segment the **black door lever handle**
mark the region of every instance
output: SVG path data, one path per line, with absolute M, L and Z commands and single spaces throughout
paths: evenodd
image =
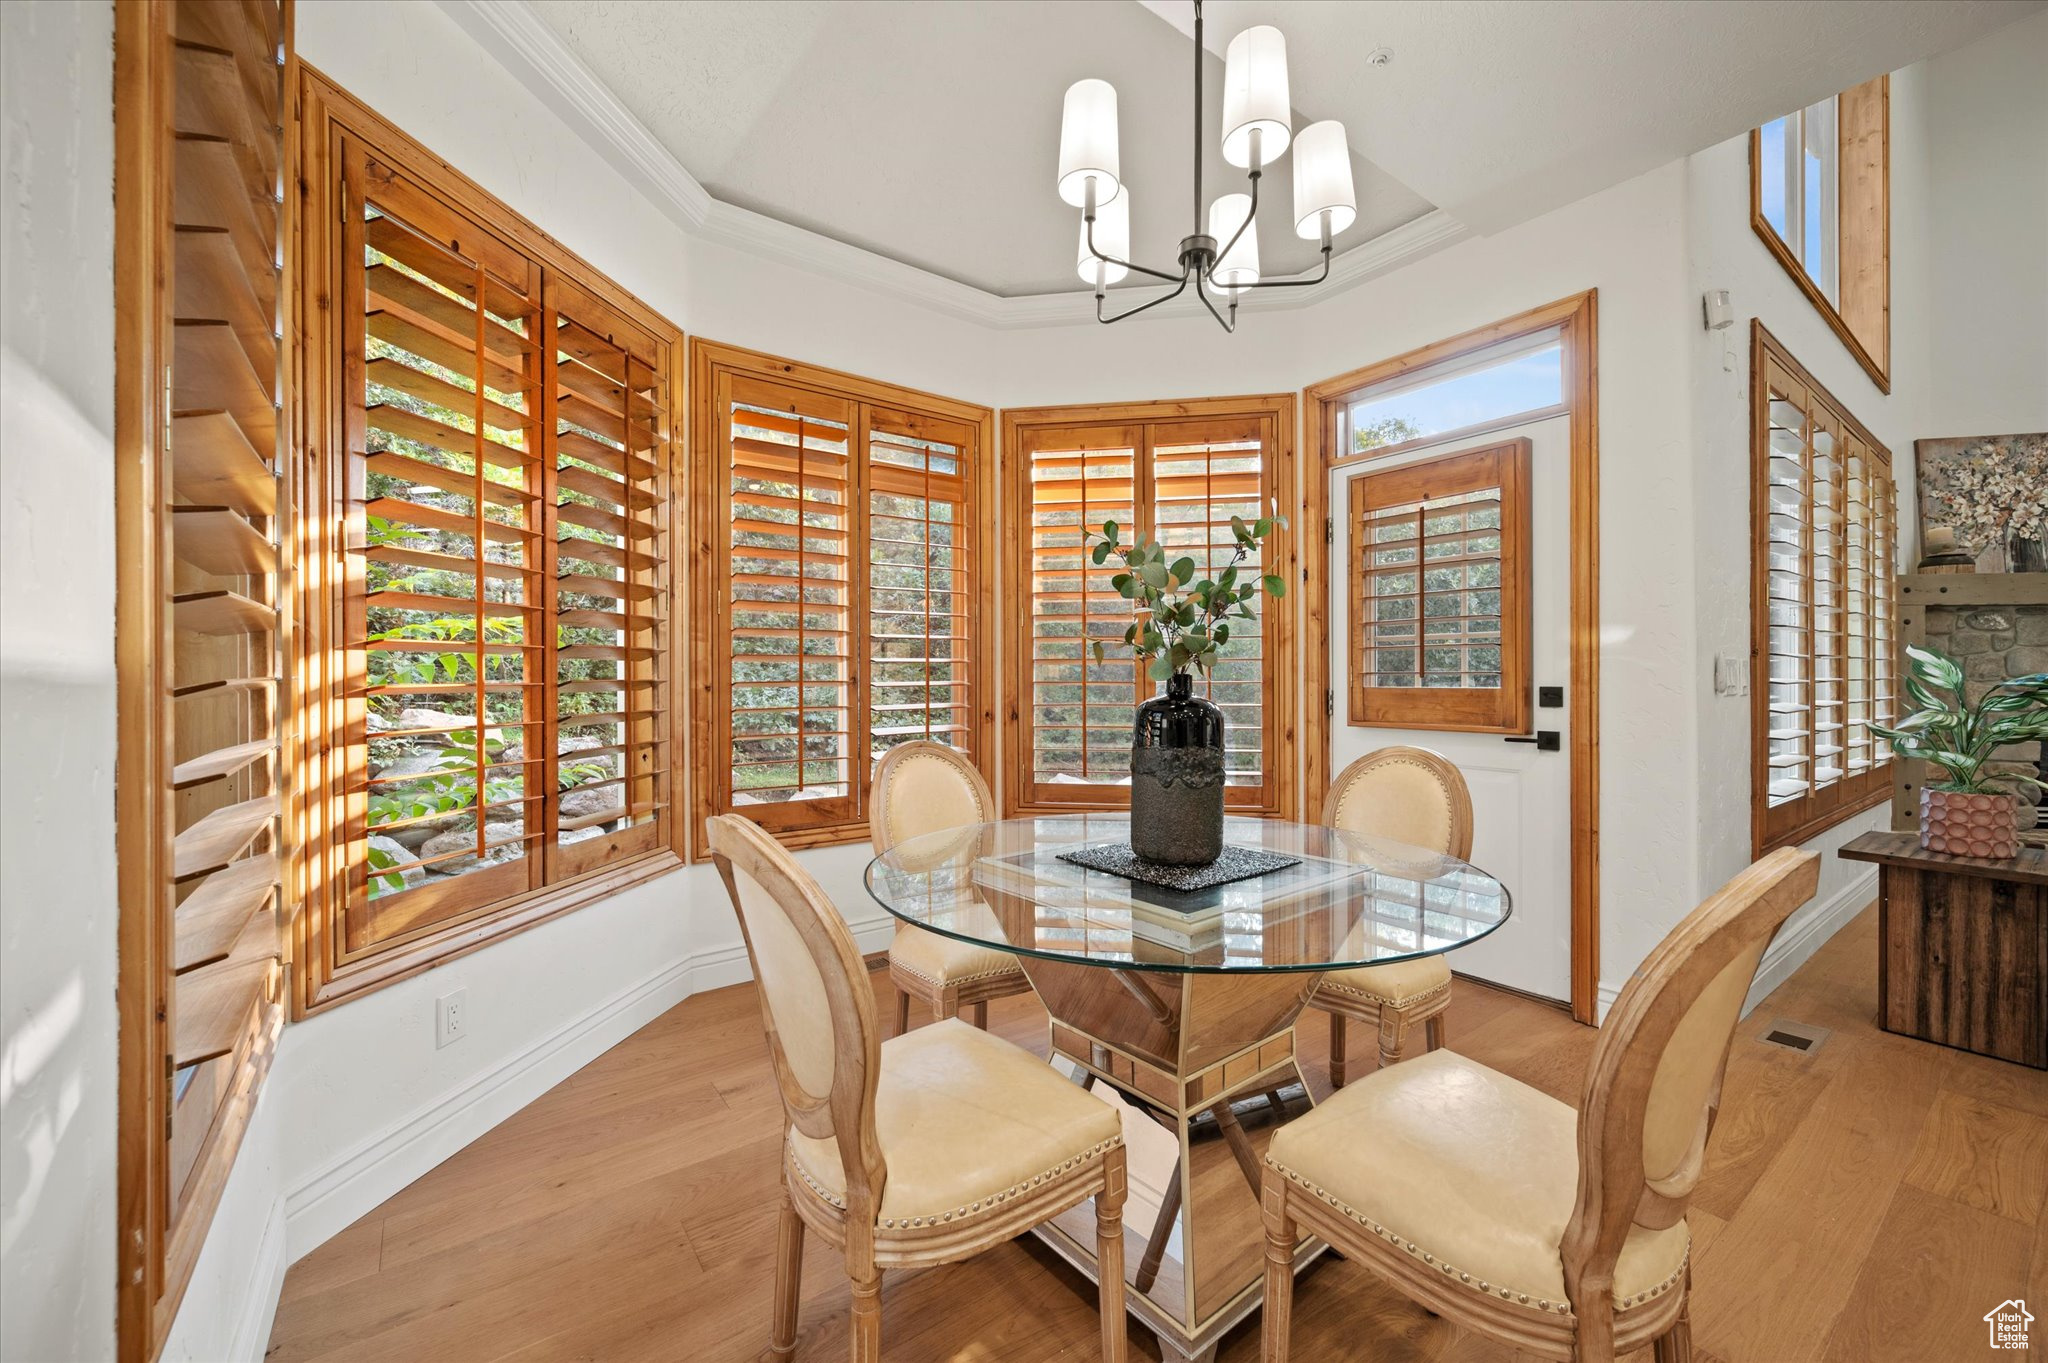
M 1506 736 L 1504 741 L 1511 743 L 1533 743 L 1540 752 L 1555 752 L 1561 750 L 1561 737 L 1559 731 L 1542 730 L 1530 735 Z

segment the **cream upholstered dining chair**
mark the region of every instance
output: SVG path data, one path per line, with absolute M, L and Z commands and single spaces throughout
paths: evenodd
M 780 1358 L 793 1354 L 798 1320 L 803 1239 L 807 1226 L 842 1251 L 852 1287 L 852 1360 L 867 1363 L 879 1358 L 881 1276 L 885 1270 L 965 1260 L 1095 1197 L 1103 1358 L 1123 1363 L 1126 1339 L 1121 1214 L 1126 1188 L 1126 1160 L 1118 1112 L 1029 1053 L 954 1018 L 881 1042 L 867 973 L 850 933 L 820 886 L 758 824 L 725 814 L 709 820 L 709 847 L 736 909 L 760 993 L 772 1065 L 787 1116 L 771 1349 Z
M 1423 748 L 1395 746 L 1376 750 L 1350 763 L 1335 779 L 1324 804 L 1323 824 L 1353 833 L 1368 834 L 1433 850 L 1462 860 L 1469 858 L 1473 833 L 1472 801 L 1461 773 L 1447 758 Z M 1444 1012 L 1449 1006 L 1452 976 L 1442 954 L 1419 959 L 1329 972 L 1323 977 L 1310 1003 L 1330 1017 L 1329 1063 L 1332 1086 L 1340 1088 L 1347 1082 L 1347 1023 L 1353 1020 L 1376 1029 L 1380 1066 L 1404 1059 L 1410 1030 L 1421 1024 L 1430 1050 L 1444 1044 Z
M 914 836 L 995 819 L 994 801 L 979 771 L 957 750 L 941 743 L 919 740 L 896 746 L 881 759 L 872 781 L 870 797 L 871 840 L 877 855 Z M 1031 986 L 1014 956 L 994 949 L 966 943 L 906 924 L 899 924 L 889 951 L 890 978 L 896 994 L 896 1033 L 908 1030 L 910 1001 L 916 997 L 940 1020 L 956 1016 L 965 1005 L 977 1026 L 986 1027 L 988 1001 L 1030 991 Z
M 1765 949 L 1785 919 L 1814 895 L 1819 856 L 1787 847 L 1751 865 L 1695 910 L 1651 953 L 1618 998 L 1597 1039 L 1578 1110 L 1456 1053 L 1442 1050 L 1367 1076 L 1275 1134 L 1268 1149 L 1262 1189 L 1267 1238 L 1265 1363 L 1286 1363 L 1297 1226 L 1322 1238 L 1433 1312 L 1527 1355 L 1597 1363 L 1654 1343 L 1657 1363 L 1689 1360 L 1690 1243 L 1685 1210 L 1703 1169 L 1734 1025 Z

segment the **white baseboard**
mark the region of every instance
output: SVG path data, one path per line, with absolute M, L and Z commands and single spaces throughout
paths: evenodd
M 1851 921 L 1877 897 L 1877 867 L 1867 867 L 1818 906 L 1808 910 L 1803 920 L 1781 931 L 1764 955 L 1741 1011 L 1745 1017 L 1819 950 L 1834 934 Z
M 1763 957 L 1740 1014 L 1745 1017 L 1819 950 L 1819 948 L 1874 900 L 1877 892 L 1877 873 L 1874 866 L 1862 872 L 1817 907 L 1807 909 L 1797 925 L 1780 932 Z M 1598 1018 L 1604 1020 L 1623 987 L 1603 983 L 1598 990 Z
M 256 1254 L 248 1291 L 232 1335 L 228 1359 L 235 1363 L 262 1363 L 267 1351 L 276 1311 L 289 1262 L 286 1251 L 287 1237 L 284 1198 L 273 1202 Z

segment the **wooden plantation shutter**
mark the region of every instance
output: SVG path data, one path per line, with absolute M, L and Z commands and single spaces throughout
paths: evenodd
M 1093 659 L 1092 642 L 1119 645 L 1131 618 L 1130 603 L 1110 584 L 1115 564 L 1093 565 L 1087 535 L 1111 520 L 1138 531 L 1136 488 L 1141 431 L 1134 427 L 1081 427 L 1029 432 L 1022 451 L 1029 481 L 1027 563 L 1029 589 L 1028 682 L 1030 783 L 1036 798 L 1051 804 L 1100 801 L 1096 784 L 1128 782 L 1131 727 L 1144 678 L 1129 655 Z
M 285 386 L 281 300 L 283 88 L 293 14 L 287 5 L 160 2 L 117 6 L 117 367 L 119 574 L 117 648 L 122 716 L 117 825 L 121 887 L 121 1096 L 119 1350 L 124 1361 L 154 1358 L 174 1315 L 235 1155 L 285 1016 L 278 897 L 286 860 L 282 644 L 290 622 L 279 591 L 280 534 L 289 510 L 289 483 L 281 484 Z
M 1521 733 L 1530 721 L 1529 441 L 1515 440 L 1351 477 L 1348 481 L 1350 724 Z
M 973 645 L 978 633 L 972 611 L 980 576 L 967 455 L 975 434 L 970 424 L 872 406 L 866 411 L 869 757 L 876 762 L 891 748 L 909 741 L 941 741 L 977 758 L 978 726 L 973 723 Z
M 722 446 L 730 451 L 726 637 L 729 661 L 723 670 L 729 731 L 717 750 L 727 758 L 727 802 L 772 829 L 796 827 L 808 821 L 844 822 L 855 818 L 854 592 L 853 403 L 743 376 L 722 376 L 718 402 L 724 424 Z
M 703 755 L 698 773 L 698 819 L 737 810 L 797 846 L 865 837 L 867 785 L 874 765 L 887 750 L 909 741 L 944 742 L 979 760 L 987 754 L 990 705 L 986 676 L 991 583 L 981 561 L 987 530 L 987 409 L 702 341 L 695 346 L 695 486 L 700 490 L 699 537 L 712 553 L 698 584 L 697 716 Z
M 1126 541 L 1139 534 L 1155 537 L 1176 556 L 1190 555 L 1205 576 L 1222 571 L 1234 554 L 1233 515 L 1251 522 L 1288 504 L 1292 400 L 1284 397 L 1033 410 L 1006 414 L 1007 443 L 1012 451 L 1013 572 L 1020 587 L 1008 676 L 1018 702 L 1012 706 L 1013 807 L 1021 811 L 1127 806 L 1131 727 L 1137 702 L 1157 691 L 1122 645 L 1132 606 L 1111 584 L 1117 564 L 1094 565 L 1088 538 L 1114 519 Z M 1252 622 L 1232 621 L 1232 639 L 1215 674 L 1197 688 L 1226 713 L 1226 805 L 1234 811 L 1272 813 L 1289 806 L 1292 776 L 1279 759 L 1291 740 L 1291 601 L 1260 598 Z M 1281 532 L 1267 564 L 1241 566 L 1240 571 L 1285 571 L 1292 534 Z M 1110 650 L 1101 664 L 1091 654 L 1097 639 Z
M 302 78 L 308 340 L 301 378 L 309 398 L 305 474 L 324 504 L 308 512 L 298 585 L 309 625 L 298 654 L 307 731 L 323 740 L 308 755 L 308 783 L 315 791 L 306 857 L 304 1007 L 321 1008 L 676 864 L 674 700 L 669 592 L 675 509 L 670 411 L 682 337 L 656 315 L 315 74 Z
M 1753 596 L 1755 725 L 1755 841 L 1759 851 L 1802 840 L 1889 794 L 1889 747 L 1868 726 L 1891 723 L 1894 659 L 1895 499 L 1888 454 L 1758 326 L 1754 341 Z

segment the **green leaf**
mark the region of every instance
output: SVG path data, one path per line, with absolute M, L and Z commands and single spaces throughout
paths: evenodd
M 1964 685 L 1962 669 L 1957 663 L 1942 654 L 1908 645 L 1906 651 L 1914 666 L 1911 671 L 1920 675 L 1930 684 L 1954 692 L 1961 692 Z
M 1102 533 L 1106 540 L 1112 544 L 1117 542 L 1119 531 L 1119 525 L 1114 519 L 1105 522 L 1102 528 Z
M 1098 640 L 1092 644 L 1093 656 L 1098 665 L 1104 663 L 1106 658 L 1104 644 Z
M 1281 576 L 1274 574 L 1266 574 L 1263 579 L 1263 585 L 1268 594 L 1276 598 L 1284 597 L 1286 589 L 1286 582 Z
M 1219 622 L 1214 628 L 1211 636 L 1215 644 L 1220 647 L 1228 642 L 1230 632 L 1229 625 L 1224 622 Z
M 1165 589 L 1167 582 L 1167 575 L 1164 566 L 1157 562 L 1149 560 L 1140 568 L 1140 575 L 1145 583 L 1156 591 Z
M 1173 670 L 1166 656 L 1162 655 L 1155 658 L 1148 670 L 1149 677 L 1156 681 L 1164 681 L 1172 674 Z
M 1184 557 L 1173 563 L 1171 571 L 1172 577 L 1180 583 L 1185 584 L 1192 580 L 1196 566 L 1192 557 Z
M 1105 562 L 1111 551 L 1112 545 L 1106 541 L 1102 541 L 1095 544 L 1092 551 L 1092 560 L 1095 565 L 1100 566 Z

